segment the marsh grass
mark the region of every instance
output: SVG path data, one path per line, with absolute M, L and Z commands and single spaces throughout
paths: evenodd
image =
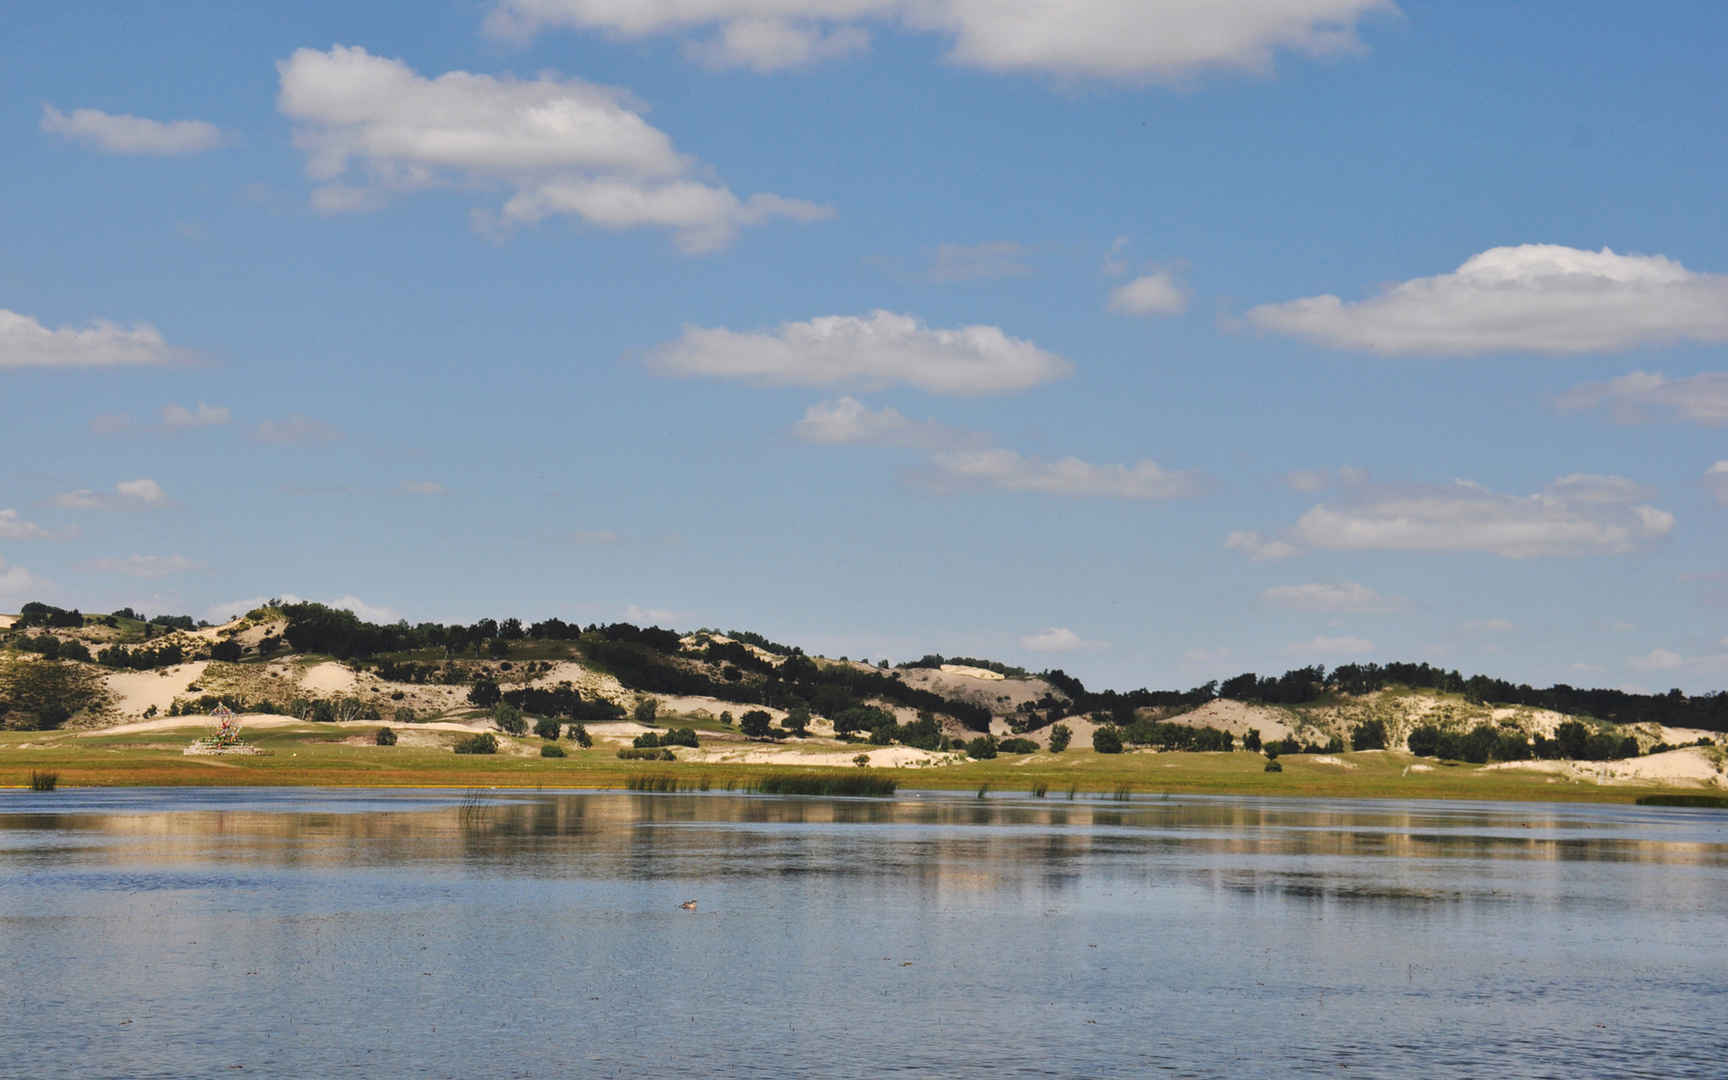
M 1113 791 L 1112 798 L 1116 801 L 1127 801 L 1131 800 L 1133 792 L 1133 786 L 1130 784 L 1117 784 Z
M 1078 792 L 1078 784 L 1073 784 L 1071 783 L 1067 791 L 1067 798 L 1070 802 L 1075 800 Z
M 1639 797 L 1636 805 L 1728 809 L 1728 797 L 1703 794 L 1656 794 Z
M 1031 793 L 1034 798 L 1042 799 L 1046 797 L 1049 785 L 1044 782 L 1037 782 L 1032 786 Z
M 54 772 L 31 770 L 29 785 L 31 791 L 43 792 L 56 790 L 59 778 L 58 773 Z
M 990 790 L 991 785 L 987 782 L 978 785 L 976 791 L 976 798 L 981 800 L 986 798 Z

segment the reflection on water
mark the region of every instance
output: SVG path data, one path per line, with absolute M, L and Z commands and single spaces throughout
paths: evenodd
M 703 795 L 176 790 L 0 795 L 0 953 L 14 1021 L 0 1026 L 0 1067 L 37 1075 L 181 1076 L 241 1067 L 270 1075 L 763 1075 L 1176 1075 L 1719 1076 L 1728 906 L 1728 815 L 1671 809 L 1196 798 L 1143 801 L 980 799 L 924 793 L 882 801 Z

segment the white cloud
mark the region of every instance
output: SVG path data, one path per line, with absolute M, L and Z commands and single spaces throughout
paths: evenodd
M 1294 536 L 1313 547 L 1343 550 L 1476 551 L 1511 557 L 1624 553 L 1669 534 L 1676 521 L 1671 513 L 1648 505 L 1631 503 L 1637 488 L 1620 477 L 1563 477 L 1543 492 L 1526 496 L 1502 495 L 1463 480 L 1446 487 L 1385 494 L 1337 506 L 1321 503 L 1303 514 L 1294 527 Z
M 930 282 L 941 284 L 1024 276 L 1031 274 L 1031 268 L 1024 260 L 1028 253 L 1023 245 L 1012 242 L 991 242 L 971 245 L 941 243 L 931 252 L 929 265 L 922 276 Z
M 1368 13 L 1397 11 L 1390 0 L 1023 0 L 1009 5 L 996 0 L 722 0 L 631 2 L 616 0 L 499 0 L 486 25 L 495 34 L 523 38 L 550 26 L 603 31 L 623 37 L 718 32 L 717 49 L 735 51 L 727 42 L 735 35 L 745 39 L 737 62 L 764 71 L 811 61 L 810 53 L 837 34 L 861 34 L 874 24 L 936 34 L 951 40 L 950 62 L 991 71 L 1041 73 L 1136 82 L 1181 80 L 1211 69 L 1267 71 L 1279 51 L 1331 56 L 1360 49 L 1355 26 Z M 829 50 L 842 54 L 864 46 L 849 38 Z
M 718 328 L 687 327 L 680 338 L 653 351 L 649 364 L 663 373 L 745 379 L 772 384 L 860 386 L 867 389 L 900 382 L 938 393 L 974 395 L 1017 391 L 1068 375 L 1072 366 L 1062 358 L 986 324 L 950 329 L 930 329 L 912 316 L 878 310 L 865 317 L 831 316 L 781 324 L 772 331 L 750 333 Z
M 1468 621 L 1463 624 L 1463 629 L 1469 632 L 1476 633 L 1497 634 L 1510 632 L 1515 629 L 1514 624 L 1508 620 L 1499 618 L 1486 618 Z
M 1728 671 L 1728 652 L 1688 656 L 1669 649 L 1657 648 L 1641 656 L 1629 658 L 1627 664 L 1635 670 L 1651 672 L 1666 672 L 1685 671 L 1697 673 L 1713 673 Z M 1728 649 L 1728 638 L 1718 643 Z
M 442 484 L 432 481 L 420 481 L 418 482 L 408 482 L 403 485 L 403 490 L 408 493 L 432 496 L 447 494 L 447 490 Z
M 64 508 L 81 509 L 123 509 L 159 505 L 166 501 L 165 491 L 153 480 L 148 478 L 118 482 L 111 494 L 84 489 L 63 493 L 55 497 L 55 504 Z
M 1375 645 L 1369 640 L 1352 636 L 1329 636 L 1321 635 L 1303 642 L 1294 643 L 1286 647 L 1286 652 L 1313 657 L 1360 657 L 1373 651 Z
M 945 449 L 978 444 L 983 441 L 983 436 L 954 429 L 932 421 L 913 421 L 891 407 L 873 411 L 862 402 L 850 396 L 812 404 L 793 428 L 794 436 L 807 443 L 835 445 L 850 444 L 908 447 L 927 449 Z
M 184 350 L 169 346 L 154 326 L 142 322 L 128 327 L 98 319 L 82 329 L 69 327 L 49 329 L 33 318 L 0 308 L 0 368 L 71 368 L 149 366 L 185 362 L 190 355 Z
M 808 222 L 831 214 L 824 207 L 767 193 L 741 199 L 726 188 L 692 178 L 704 170 L 641 116 L 642 107 L 622 91 L 546 74 L 532 81 L 455 71 L 427 79 L 401 61 L 373 56 L 362 48 L 337 45 L 327 52 L 302 48 L 280 64 L 279 110 L 295 124 L 295 143 L 307 156 L 307 173 L 318 185 L 313 206 L 330 213 L 373 209 L 395 193 L 454 186 L 500 189 L 511 193 L 502 207 L 475 219 L 488 230 L 530 224 L 553 215 L 572 214 L 600 228 L 660 227 L 670 229 L 680 247 L 694 253 L 724 248 L 739 228 L 779 218 Z
M 1496 352 L 1586 353 L 1660 343 L 1728 341 L 1728 275 L 1698 274 L 1661 255 L 1619 255 L 1609 249 L 1593 252 L 1554 245 L 1533 244 L 1492 249 L 1472 257 L 1451 273 L 1399 283 L 1368 299 L 1348 303 L 1331 294 L 1252 308 L 1246 318 L 1255 326 L 1336 347 L 1392 354 L 1415 353 L 1457 355 Z
M 1334 613 L 1369 613 L 1395 610 L 1400 605 L 1396 599 L 1383 596 L 1372 589 L 1360 584 L 1347 582 L 1335 584 L 1316 583 L 1271 587 L 1262 592 L 1262 601 L 1272 605 L 1296 610 Z
M 1323 490 L 1333 484 L 1335 480 L 1323 470 L 1293 470 L 1286 473 L 1283 478 L 1286 485 L 1294 490 L 1311 493 Z M 1351 466 L 1342 466 L 1336 470 L 1336 483 L 1347 486 L 1360 484 L 1367 481 L 1367 470 Z
M 1677 670 L 1687 665 L 1687 658 L 1676 652 L 1665 649 L 1657 648 L 1642 656 L 1631 658 L 1628 662 L 1634 669 L 1648 671 L 1666 671 Z
M 1555 403 L 1562 410 L 1575 411 L 1601 406 L 1607 407 L 1615 420 L 1621 423 L 1637 423 L 1649 420 L 1657 413 L 1672 413 L 1675 419 L 1696 424 L 1717 426 L 1728 424 L 1728 372 L 1708 372 L 1672 380 L 1660 373 L 1635 371 L 1601 382 L 1583 384 L 1561 395 Z
M 23 568 L 16 566 L 8 566 L 4 558 L 0 558 L 0 596 L 9 600 L 23 599 L 28 593 L 41 587 L 43 583 Z
M 705 66 L 718 69 L 744 68 L 760 73 L 811 67 L 820 62 L 867 50 L 871 35 L 862 28 L 846 26 L 827 30 L 773 18 L 739 18 L 724 24 L 712 39 L 688 43 L 685 54 Z
M 341 432 L 331 425 L 300 415 L 294 415 L 278 420 L 265 420 L 255 429 L 254 438 L 259 442 L 281 445 L 306 445 L 329 442 L 341 438 Z
M 637 624 L 671 624 L 688 617 L 688 612 L 677 611 L 668 609 L 646 608 L 630 603 L 625 610 L 625 621 Z
M 1706 469 L 1704 475 L 1704 482 L 1707 488 L 1712 492 L 1719 503 L 1728 505 L 1728 460 L 1719 460 Z
M 195 410 L 176 404 L 169 404 L 162 409 L 162 422 L 168 429 L 184 429 L 225 425 L 230 421 L 230 410 L 226 407 L 208 405 L 200 400 Z
M 1299 549 L 1285 541 L 1266 537 L 1255 531 L 1238 530 L 1230 532 L 1226 538 L 1224 545 L 1226 549 L 1245 552 L 1253 561 L 1275 561 L 1290 557 L 1298 553 Z
M 0 539 L 35 539 L 47 537 L 48 533 L 34 523 L 23 519 L 15 509 L 0 508 Z
M 1072 652 L 1104 648 L 1106 643 L 1087 641 L 1067 627 L 1050 627 L 1038 632 L 1022 636 L 1018 639 L 1020 646 L 1027 651 L 1040 652 Z
M 1161 270 L 1135 278 L 1112 289 L 1108 299 L 1108 309 L 1115 313 L 1141 316 L 1179 314 L 1186 310 L 1188 303 L 1188 293 L 1176 280 L 1171 270 Z
M 1182 655 L 1183 663 L 1190 667 L 1216 667 L 1228 661 L 1232 655 L 1232 651 L 1226 646 L 1214 649 L 1196 648 L 1186 650 Z
M 1071 457 L 1051 461 L 1025 457 L 1010 449 L 988 449 L 939 453 L 932 460 L 940 478 L 960 485 L 1065 496 L 1143 499 L 1168 499 L 1197 495 L 1200 483 L 1193 473 L 1165 469 L 1149 459 L 1131 465 L 1093 464 Z
M 218 128 L 208 122 L 188 120 L 163 122 L 135 116 L 110 114 L 94 109 L 82 108 L 67 114 L 50 105 L 44 105 L 40 123 L 42 131 L 60 134 L 105 152 L 119 154 L 168 156 L 194 154 L 214 147 L 221 142 L 222 136 Z
M 85 564 L 89 569 L 143 578 L 152 578 L 172 575 L 205 568 L 204 564 L 180 555 L 163 556 L 134 554 L 123 558 L 113 557 L 92 560 Z

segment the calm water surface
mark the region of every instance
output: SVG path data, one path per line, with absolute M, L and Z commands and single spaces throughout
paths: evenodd
M 697 795 L 312 791 L 174 790 L 0 792 L 0 1074 L 26 1076 L 979 1076 L 1722 1077 L 1728 1073 L 1728 815 L 1709 810 L 1184 797 L 1126 803 L 910 794 L 890 801 Z

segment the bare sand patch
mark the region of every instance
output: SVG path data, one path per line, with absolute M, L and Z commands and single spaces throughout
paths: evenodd
M 680 761 L 706 763 L 796 765 L 834 767 L 856 765 L 855 759 L 861 754 L 867 757 L 869 768 L 908 768 L 951 763 L 959 760 L 959 756 L 901 746 L 880 747 L 861 745 L 830 749 L 817 749 L 802 745 L 780 745 L 751 743 L 741 746 L 719 747 L 708 745 L 698 748 L 673 748 Z
M 1307 759 L 1314 764 L 1335 766 L 1347 769 L 1355 769 L 1359 767 L 1356 763 L 1344 760 L 1332 755 L 1318 755 Z
M 301 674 L 300 684 L 303 689 L 328 694 L 343 694 L 352 693 L 358 685 L 358 679 L 355 672 L 344 665 L 334 661 L 327 661 L 310 667 Z
M 1239 737 L 1251 730 L 1258 730 L 1265 741 L 1274 741 L 1293 736 L 1292 716 L 1283 710 L 1226 699 L 1216 699 L 1189 712 L 1170 718 L 1168 722 L 1197 727 L 1213 727 Z
M 988 681 L 1005 681 L 1006 676 L 1002 673 L 987 669 L 967 665 L 949 664 L 941 664 L 939 670 L 947 674 Z
M 106 674 L 103 679 L 113 710 L 122 716 L 141 716 L 153 706 L 160 712 L 166 712 L 177 697 L 186 697 L 203 676 L 208 666 L 207 661 L 195 661 L 190 663 L 167 668 L 136 671 L 119 671 Z

